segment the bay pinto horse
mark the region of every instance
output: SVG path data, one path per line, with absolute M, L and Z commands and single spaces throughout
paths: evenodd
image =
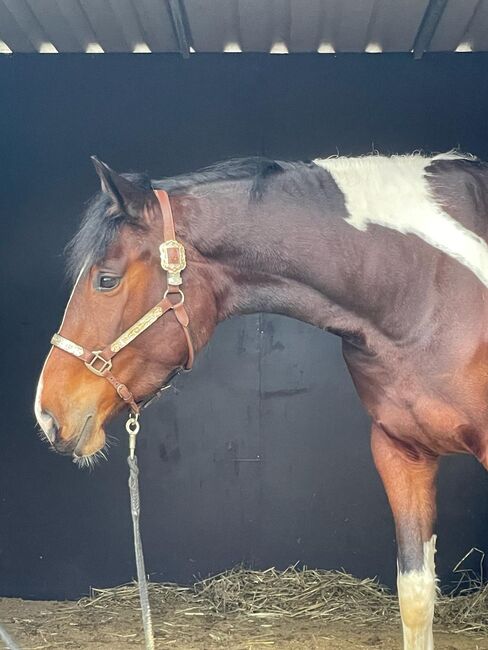
M 436 589 L 434 558 L 435 487 L 439 456 L 456 452 L 472 454 L 488 468 L 488 166 L 471 156 L 449 153 L 431 157 L 419 155 L 325 159 L 312 162 L 286 162 L 257 158 L 226 161 L 193 174 L 151 182 L 145 175 L 119 175 L 94 158 L 103 189 L 90 203 L 81 228 L 71 243 L 69 264 L 75 283 L 60 329 L 60 334 L 92 351 L 104 347 L 158 302 L 166 288 L 166 275 L 161 268 L 159 247 L 164 238 L 162 216 L 154 189 L 166 190 L 170 198 L 177 238 L 186 247 L 185 302 L 193 346 L 197 352 L 206 344 L 218 322 L 237 314 L 270 311 L 299 319 L 341 336 L 344 356 L 358 393 L 372 420 L 372 451 L 395 518 L 398 547 L 398 588 L 406 650 L 432 650 L 432 622 Z M 35 408 L 39 424 L 54 448 L 83 464 L 104 450 L 104 423 L 124 406 L 111 385 L 86 370 L 77 358 L 56 347 L 50 350 L 40 377 Z M 174 313 L 165 315 L 129 344 L 114 358 L 113 371 L 139 401 L 155 393 L 172 372 L 187 362 L 188 343 Z

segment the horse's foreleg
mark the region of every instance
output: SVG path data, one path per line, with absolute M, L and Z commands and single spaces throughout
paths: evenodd
M 372 448 L 376 466 L 381 476 L 395 520 L 398 549 L 398 593 L 403 626 L 404 650 L 432 650 L 434 646 L 432 628 L 436 587 L 434 558 L 435 550 L 435 537 L 433 530 L 436 512 L 435 497 L 435 482 L 438 463 L 435 457 L 416 454 L 412 449 L 408 449 L 390 437 L 377 425 L 372 426 Z

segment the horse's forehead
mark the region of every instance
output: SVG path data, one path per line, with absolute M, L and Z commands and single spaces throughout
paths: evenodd
M 123 262 L 130 264 L 136 260 L 142 255 L 145 256 L 149 250 L 150 244 L 149 239 L 146 240 L 145 233 L 140 232 L 135 230 L 129 226 L 123 225 L 117 232 L 104 251 L 103 256 L 91 261 L 90 266 L 90 271 L 95 268 L 102 268 L 111 262 Z

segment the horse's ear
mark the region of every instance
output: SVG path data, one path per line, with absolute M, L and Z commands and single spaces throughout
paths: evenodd
M 107 165 L 95 156 L 90 156 L 101 182 L 101 190 L 110 196 L 117 213 L 124 213 L 134 218 L 140 216 L 143 208 L 147 200 L 147 192 L 113 170 Z

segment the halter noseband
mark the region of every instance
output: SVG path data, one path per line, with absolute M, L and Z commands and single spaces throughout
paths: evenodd
M 100 350 L 90 351 L 78 344 L 66 338 L 59 333 L 54 334 L 51 340 L 52 345 L 70 354 L 84 362 L 87 369 L 97 376 L 104 378 L 113 386 L 119 397 L 129 405 L 135 415 L 140 412 L 140 405 L 136 402 L 132 393 L 125 384 L 119 381 L 111 372 L 113 357 L 165 314 L 172 311 L 183 330 L 188 348 L 188 355 L 185 369 L 190 370 L 193 364 L 194 356 L 194 350 L 189 330 L 189 316 L 184 304 L 184 294 L 181 288 L 182 282 L 181 273 L 186 266 L 185 250 L 182 244 L 176 240 L 173 216 L 168 194 L 163 190 L 154 190 L 163 219 L 163 227 L 164 241 L 160 244 L 161 266 L 167 273 L 167 287 L 162 300 L 146 313 L 114 341 Z M 174 303 L 170 296 L 176 296 L 178 300 Z

